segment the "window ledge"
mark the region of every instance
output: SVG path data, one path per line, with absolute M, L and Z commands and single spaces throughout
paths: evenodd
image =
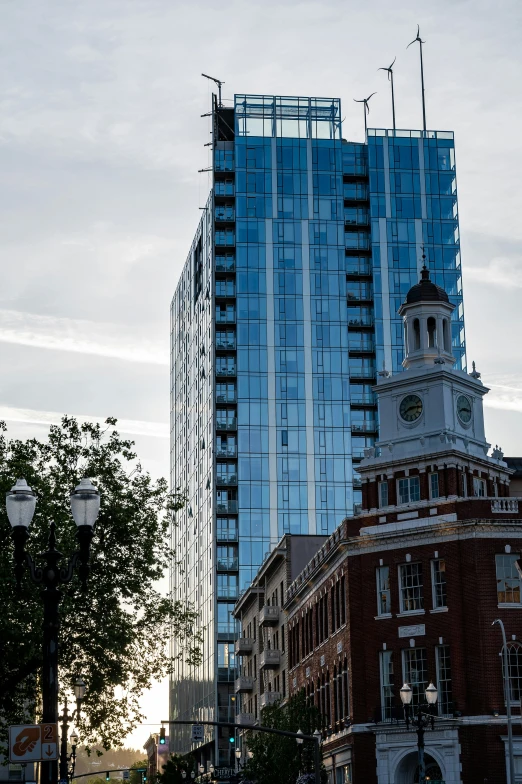
M 391 613 L 385 613 L 387 614 L 382 614 L 374 617 L 376 621 L 377 620 L 384 619 L 388 619 L 393 617 L 393 614 Z
M 522 609 L 522 603 L 499 603 L 497 606 L 502 609 Z
M 417 615 L 425 615 L 426 611 L 423 609 L 419 610 L 407 611 L 404 611 L 396 615 L 397 618 L 405 617 L 409 617 Z
M 435 608 L 429 611 L 431 613 L 429 614 L 443 613 L 448 612 L 448 607 L 446 606 L 443 607 Z

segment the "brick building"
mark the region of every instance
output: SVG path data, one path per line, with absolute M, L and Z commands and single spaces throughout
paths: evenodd
M 287 635 L 285 617 L 282 608 L 287 589 L 318 549 L 326 540 L 326 536 L 300 535 L 285 535 L 266 559 L 260 568 L 254 581 L 239 599 L 234 609 L 234 615 L 240 621 L 241 636 L 236 640 L 235 651 L 238 662 L 238 676 L 235 682 L 235 691 L 238 696 L 238 723 L 251 724 L 258 720 L 261 709 L 278 701 L 284 701 L 287 696 Z
M 432 680 L 438 689 L 437 716 L 434 729 L 425 732 L 427 776 L 449 784 L 500 784 L 507 781 L 507 722 L 501 634 L 493 620 L 502 619 L 507 635 L 510 704 L 513 708 L 516 781 L 522 783 L 522 735 L 520 731 L 520 701 L 522 690 L 522 581 L 516 564 L 522 553 L 522 507 L 509 491 L 512 472 L 498 447 L 491 452 L 484 433 L 482 398 L 488 391 L 474 367 L 470 374 L 455 369 L 450 340 L 452 308 L 445 291 L 433 284 L 424 268 L 420 283 L 412 288 L 400 310 L 404 321 L 406 354 L 403 373 L 392 376 L 384 369 L 376 387 L 380 417 L 380 439 L 375 448 L 368 449 L 359 469 L 363 489 L 361 514 L 343 521 L 289 586 L 284 607 L 288 634 L 288 694 L 304 689 L 323 714 L 323 758 L 333 784 L 415 784 L 418 780 L 416 734 L 406 728 L 399 690 L 405 681 L 412 689 L 414 706 L 424 701 L 425 689 Z

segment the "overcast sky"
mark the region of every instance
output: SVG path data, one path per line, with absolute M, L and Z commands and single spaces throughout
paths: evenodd
M 155 474 L 168 474 L 168 371 L 169 303 L 209 189 L 208 175 L 196 171 L 208 165 L 209 120 L 199 117 L 210 108 L 210 88 L 201 71 L 225 80 L 223 98 L 231 100 L 235 92 L 342 97 L 345 139 L 363 140 L 363 111 L 353 100 L 375 91 L 368 126 L 391 127 L 391 109 L 386 73 L 376 71 L 396 58 L 395 79 L 397 127 L 420 128 L 421 110 L 417 46 L 405 49 L 420 23 L 424 47 L 428 128 L 455 130 L 468 355 L 492 390 L 486 399 L 487 435 L 508 454 L 522 453 L 522 363 L 519 346 L 522 330 L 522 209 L 521 168 L 522 3 L 517 0 L 380 0 L 260 1 L 93 0 L 0 0 L 0 215 L 2 279 L 0 290 L 0 418 L 6 418 L 12 436 L 44 436 L 49 423 L 65 413 L 91 418 L 119 417 L 124 431 L 135 435 L 144 466 Z M 152 722 L 167 716 L 167 691 L 158 687 L 143 701 Z M 152 727 L 143 727 L 127 740 L 141 747 Z

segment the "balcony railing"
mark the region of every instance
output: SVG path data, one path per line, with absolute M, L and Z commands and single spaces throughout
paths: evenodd
M 369 223 L 369 211 L 364 209 L 349 208 L 345 208 L 344 213 L 344 218 L 345 224 L 352 225 L 363 226 L 367 226 Z
M 254 714 L 250 713 L 240 713 L 236 715 L 236 723 L 241 726 L 251 726 L 254 724 L 255 720 Z
M 222 586 L 218 585 L 217 590 L 217 597 L 221 599 L 238 599 L 238 586 Z
M 276 692 L 270 691 L 272 692 L 266 692 L 260 695 L 260 707 L 263 708 L 272 705 L 281 699 L 281 692 Z
M 237 419 L 235 418 L 227 419 L 229 418 L 221 418 L 217 417 L 216 422 L 216 428 L 219 430 L 231 430 L 229 431 L 237 430 Z
M 235 693 L 247 693 L 252 691 L 254 686 L 254 678 L 250 676 L 241 676 L 236 679 L 235 684 Z
M 281 654 L 280 650 L 274 649 L 265 649 L 260 655 L 259 664 L 261 669 L 275 669 L 279 667 L 281 660 Z
M 371 286 L 362 286 L 355 288 L 353 286 L 354 281 L 352 281 L 352 290 L 347 290 L 347 298 L 348 302 L 367 301 L 371 301 L 373 297 L 372 295 Z
M 222 486 L 237 485 L 238 478 L 237 477 L 237 472 L 232 474 L 217 474 L 216 480 L 218 485 Z
M 216 283 L 216 287 L 215 294 L 217 298 L 230 297 L 235 297 L 236 293 L 235 284 L 229 281 L 219 281 L 219 279 Z
M 375 367 L 369 366 L 371 367 L 349 367 L 349 374 L 350 378 L 365 379 L 374 379 L 376 372 Z
M 235 652 L 237 656 L 242 656 L 251 654 L 253 650 L 254 641 L 252 638 L 244 637 L 240 637 L 235 642 Z
M 216 272 L 231 272 L 235 271 L 235 257 L 226 258 L 222 258 L 216 257 L 215 268 Z
M 221 558 L 217 557 L 217 571 L 238 571 L 238 557 L 231 557 Z
M 496 498 L 491 500 L 491 513 L 518 513 L 519 509 L 519 498 Z
M 375 432 L 377 429 L 377 425 L 375 421 L 366 421 L 362 422 L 352 422 L 351 427 L 352 432 Z
M 217 206 L 215 210 L 215 217 L 216 221 L 235 221 L 235 209 L 232 207 L 221 207 Z
M 216 507 L 218 514 L 237 514 L 238 508 L 237 500 L 230 500 L 228 501 L 218 501 Z
M 371 265 L 369 260 L 347 257 L 346 256 L 345 263 L 345 269 L 347 274 L 356 275 L 371 275 Z
M 259 625 L 264 626 L 277 624 L 279 622 L 280 614 L 280 608 L 277 606 L 264 605 L 266 606 L 262 607 L 259 613 Z
M 217 350 L 236 350 L 236 343 L 235 336 L 231 336 L 226 338 L 221 338 L 217 337 L 215 345 Z
M 231 458 L 236 457 L 237 453 L 237 447 L 229 445 L 230 446 L 221 446 L 216 448 L 216 457 L 223 458 Z
M 353 327 L 369 327 L 373 326 L 374 321 L 373 316 L 365 316 L 351 317 L 348 314 L 348 326 Z
M 236 365 L 221 366 L 217 365 L 216 368 L 216 377 L 232 377 L 236 376 Z
M 238 528 L 218 528 L 216 536 L 218 541 L 234 542 L 238 540 Z M 229 502 L 232 503 L 237 503 L 235 502 Z
M 372 353 L 375 349 L 375 345 L 373 340 L 369 339 L 365 340 L 355 339 L 349 339 L 348 344 L 349 351 L 361 353 Z
M 217 310 L 216 313 L 216 324 L 226 324 L 235 323 L 236 317 L 235 309 L 227 311 L 223 311 Z
M 374 394 L 358 394 L 351 392 L 350 403 L 353 405 L 376 405 L 376 398 Z
M 235 392 L 229 392 L 225 394 L 218 392 L 216 395 L 216 404 L 236 403 L 236 396 Z

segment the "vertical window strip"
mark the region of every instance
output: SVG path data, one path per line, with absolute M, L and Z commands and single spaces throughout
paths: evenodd
M 433 609 L 447 607 L 446 575 L 446 567 L 444 559 L 437 559 L 432 561 L 432 577 L 433 599 Z
M 393 688 L 394 688 L 393 651 L 383 651 L 379 654 L 380 658 L 381 699 L 381 716 L 383 721 L 389 721 L 392 717 L 392 711 L 394 704 Z
M 406 563 L 399 566 L 400 588 L 401 612 L 405 612 L 419 610 L 423 609 L 422 567 L 421 563 Z
M 445 716 L 452 715 L 453 711 L 452 699 L 451 680 L 450 650 L 449 645 L 436 646 L 437 687 L 438 689 L 438 699 L 437 703 L 439 716 Z
M 404 681 L 409 684 L 413 692 L 412 701 L 413 710 L 425 702 L 425 691 L 428 685 L 427 670 L 427 656 L 425 648 L 413 648 L 403 650 L 403 673 Z

